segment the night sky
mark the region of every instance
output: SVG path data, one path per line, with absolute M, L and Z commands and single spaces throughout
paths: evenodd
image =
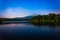
M 24 17 L 29 15 L 33 15 L 37 14 L 44 15 L 51 13 L 60 13 L 59 10 L 60 12 L 60 0 L 0 0 L 0 17 L 10 18 L 19 17 Z

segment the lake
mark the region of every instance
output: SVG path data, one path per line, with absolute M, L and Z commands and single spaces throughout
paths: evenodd
M 34 25 L 30 23 L 21 23 L 17 24 L 4 24 L 0 25 L 0 40 L 6 40 L 4 39 L 8 40 L 6 39 L 10 40 L 14 40 L 23 39 L 21 40 L 26 39 L 26 40 L 29 39 L 27 40 L 33 39 L 37 39 L 35 40 L 42 39 L 49 39 L 47 40 L 52 39 L 58 39 L 56 40 L 60 39 L 60 26 L 56 25 L 39 25 L 41 26 Z

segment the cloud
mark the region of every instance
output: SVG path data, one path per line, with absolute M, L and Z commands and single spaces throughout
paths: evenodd
M 7 8 L 4 12 L 5 17 L 8 18 L 20 17 L 24 17 L 30 15 L 31 13 L 31 11 L 27 9 L 23 8 Z

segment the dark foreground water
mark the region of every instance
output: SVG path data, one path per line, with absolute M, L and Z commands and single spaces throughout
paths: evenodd
M 40 40 L 44 39 L 45 40 L 45 39 L 52 40 L 50 39 L 55 40 L 60 40 L 60 26 L 54 25 L 55 26 L 51 25 L 42 25 L 38 26 L 28 23 L 22 23 L 18 24 L 4 24 L 0 25 L 0 40 L 26 40 L 24 39 L 28 40 L 26 39 L 31 40 L 36 40 L 40 39 L 38 40 L 42 39 Z

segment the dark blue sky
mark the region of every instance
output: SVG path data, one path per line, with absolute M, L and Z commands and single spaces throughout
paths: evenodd
M 23 17 L 28 15 L 39 14 L 47 14 L 51 12 L 54 12 L 59 13 L 60 9 L 60 0 L 0 0 L 0 14 L 3 18 L 3 16 L 6 17 Z M 9 14 L 10 14 L 10 15 L 9 16 Z

